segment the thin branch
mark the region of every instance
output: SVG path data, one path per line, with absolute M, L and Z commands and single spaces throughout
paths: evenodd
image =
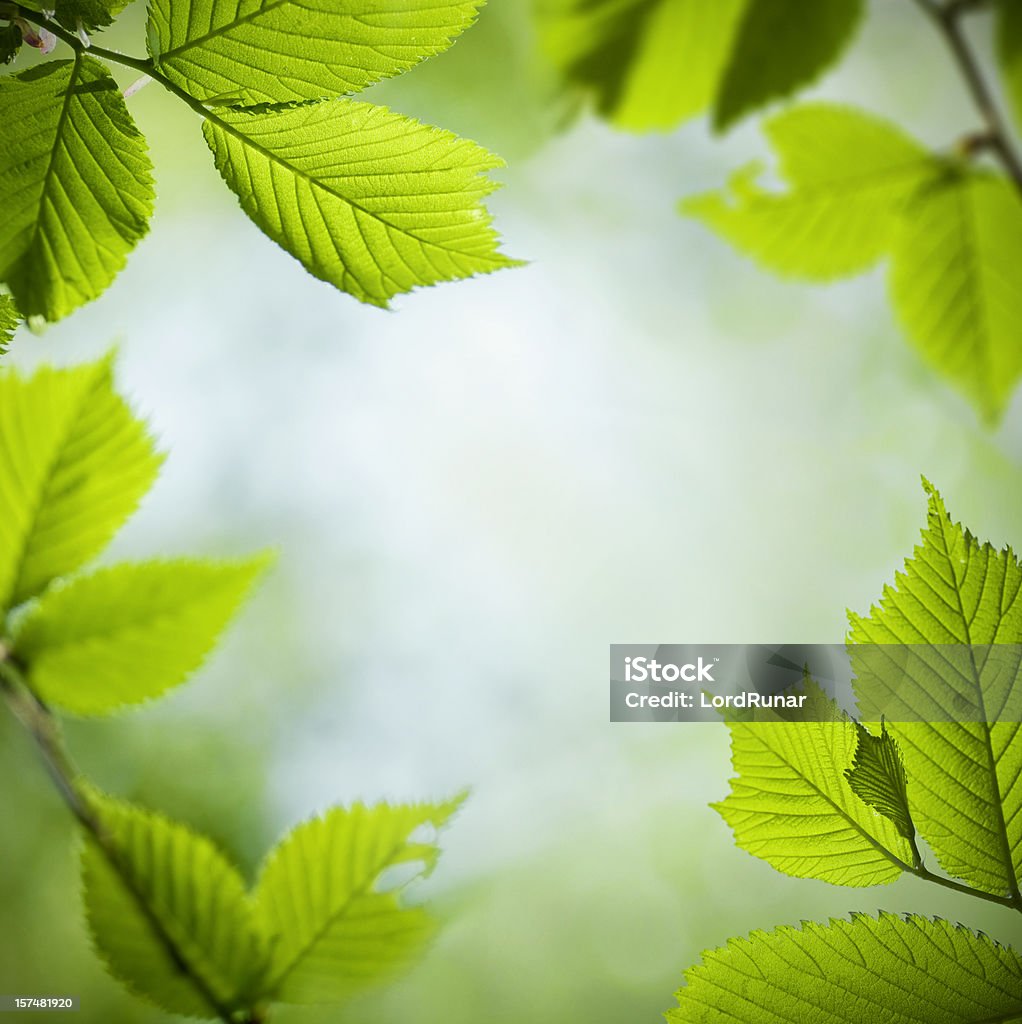
M 225 1024 L 262 1024 L 264 1017 L 260 1011 L 253 1009 L 240 1018 L 212 992 L 204 979 L 192 970 L 191 966 L 124 868 L 120 850 L 83 795 L 82 777 L 64 746 L 57 721 L 47 707 L 27 686 L 9 649 L 0 641 L 0 692 L 12 713 L 34 740 L 49 774 L 68 809 L 79 824 L 95 843 L 132 897 L 157 940 L 176 967 L 187 976 L 209 1006 Z
M 135 70 L 152 79 L 183 102 L 201 117 L 246 145 L 252 145 L 251 140 L 229 122 L 220 117 L 203 103 L 160 72 L 152 60 L 137 58 L 94 45 L 85 47 L 75 34 L 31 11 L 19 7 L 19 17 L 50 31 L 75 51 L 76 56 L 91 55 Z
M 151 59 L 135 57 L 92 44 L 86 48 L 77 35 L 37 13 L 23 8 L 19 8 L 19 17 L 37 26 L 48 30 L 74 50 L 77 55 L 88 54 L 134 70 L 157 82 L 184 102 L 202 117 L 216 121 L 220 125 L 225 125 L 220 119 L 215 117 L 203 103 L 178 86 L 159 71 Z
M 963 29 L 962 22 L 963 15 L 986 4 L 981 0 L 950 0 L 942 5 L 936 0 L 914 0 L 937 27 L 950 49 L 965 80 L 971 97 L 984 124 L 983 147 L 995 154 L 1022 194 L 1022 161 L 1012 142 L 1012 134 Z

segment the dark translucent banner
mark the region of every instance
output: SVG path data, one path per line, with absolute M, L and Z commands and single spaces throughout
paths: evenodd
M 853 645 L 610 645 L 610 720 L 617 722 L 669 722 L 720 721 L 722 717 L 775 721 L 824 721 L 844 713 L 864 721 L 989 723 L 1022 721 L 1022 644 L 983 645 L 857 644 Z

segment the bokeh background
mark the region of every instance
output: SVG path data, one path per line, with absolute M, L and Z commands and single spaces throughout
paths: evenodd
M 560 95 L 538 51 L 525 0 L 494 0 L 450 53 L 373 92 L 384 102 L 477 139 L 509 160 L 492 207 L 510 252 L 528 267 L 401 298 L 391 314 L 364 307 L 313 280 L 246 219 L 215 173 L 194 115 L 153 85 L 130 100 L 157 163 L 159 202 L 152 232 L 101 301 L 39 337 L 21 336 L 11 358 L 20 366 L 81 361 L 119 345 L 118 379 L 170 454 L 163 477 L 106 558 L 276 549 L 277 565 L 207 668 L 169 699 L 109 721 L 67 723 L 74 754 L 102 786 L 207 830 L 252 876 L 262 853 L 287 826 L 337 801 L 439 797 L 470 785 L 472 798 L 445 837 L 442 865 L 422 888 L 446 923 L 427 960 L 404 978 L 341 1009 L 279 1011 L 279 1021 L 408 1020 L 429 1024 L 656 1021 L 699 952 L 754 929 L 884 907 L 960 918 L 1003 939 L 1021 938 L 1010 915 L 909 879 L 865 893 L 786 878 L 740 850 L 708 803 L 725 795 L 730 773 L 726 729 L 712 725 L 609 725 L 607 721 L 607 645 L 612 642 L 840 642 L 847 607 L 865 611 L 914 544 L 926 512 L 920 472 L 941 487 L 953 513 L 994 543 L 1022 542 L 1022 408 L 1018 402 L 995 434 L 906 345 L 885 302 L 883 272 L 826 289 L 786 283 L 762 273 L 675 210 L 678 198 L 722 183 L 731 169 L 766 152 L 754 120 L 721 141 L 700 120 L 671 135 L 618 135 Z M 84 1021 L 162 1021 L 164 1016 L 124 994 L 93 957 L 81 917 L 71 827 L 24 738 L 0 715 L 0 990 L 81 994 Z M 938 39 L 910 2 L 876 2 L 853 54 L 813 92 L 891 115 L 935 146 L 947 146 L 975 122 L 960 81 Z M 141 50 L 143 10 L 132 9 L 107 40 L 131 53 Z

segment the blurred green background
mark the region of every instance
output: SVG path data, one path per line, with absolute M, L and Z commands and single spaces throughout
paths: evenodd
M 107 557 L 276 548 L 277 566 L 209 666 L 170 699 L 111 721 L 68 723 L 69 740 L 84 769 L 111 791 L 161 809 L 208 832 L 252 874 L 264 849 L 290 824 L 336 801 L 438 797 L 471 785 L 472 799 L 446 835 L 443 862 L 421 891 L 447 922 L 427 961 L 399 982 L 339 1009 L 280 1011 L 277 1020 L 414 1020 L 423 1024 L 656 1021 L 699 951 L 754 929 L 882 907 L 959 918 L 1002 939 L 1021 938 L 1011 915 L 910 879 L 865 893 L 786 878 L 738 849 L 708 802 L 724 796 L 730 774 L 726 730 L 712 726 L 610 726 L 606 716 L 607 645 L 612 642 L 840 642 L 847 607 L 865 611 L 914 544 L 926 513 L 920 472 L 941 487 L 953 514 L 993 543 L 1022 543 L 1022 402 L 993 435 L 905 344 L 885 303 L 882 273 L 827 289 L 780 283 L 674 212 L 678 198 L 721 183 L 731 169 L 766 151 L 754 120 L 721 141 L 700 120 L 669 136 L 618 135 L 559 96 L 535 45 L 525 0 L 494 0 L 450 53 L 374 91 L 387 104 L 473 137 L 510 160 L 492 205 L 509 250 L 529 267 L 401 298 L 394 314 L 361 307 L 316 281 L 259 234 L 218 179 L 193 114 L 153 85 L 129 101 L 153 148 L 160 198 L 152 232 L 106 297 L 44 335 L 16 341 L 14 363 L 75 362 L 120 344 L 119 379 L 171 455 L 159 484 Z M 106 976 L 90 950 L 78 899 L 72 829 L 24 738 L 0 715 L 0 991 L 81 994 L 86 1021 L 162 1021 Z M 974 121 L 961 84 L 937 37 L 910 3 L 877 3 L 851 56 L 813 92 L 889 114 L 936 146 L 948 147 Z M 139 53 L 144 12 L 135 5 L 107 43 Z

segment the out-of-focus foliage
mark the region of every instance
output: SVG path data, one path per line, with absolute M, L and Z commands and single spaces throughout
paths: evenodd
M 434 934 L 435 924 L 424 908 L 405 906 L 399 894 L 410 878 L 391 879 L 392 889 L 378 887 L 381 874 L 411 865 L 415 876 L 431 872 L 439 855 L 434 836 L 461 804 L 461 798 L 441 804 L 339 808 L 295 828 L 270 854 L 260 874 L 254 895 L 260 924 L 274 942 L 264 985 L 267 997 L 284 1002 L 309 1004 L 333 1002 L 347 997 L 382 977 L 389 977 L 414 960 Z
M 792 110 L 766 123 L 790 192 L 779 193 L 757 187 L 754 167 L 737 172 L 723 194 L 697 197 L 682 206 L 763 265 L 779 273 L 820 281 L 862 271 L 884 256 L 892 256 L 890 295 L 899 320 L 924 360 L 970 399 L 988 425 L 998 424 L 1022 374 L 1022 351 L 1015 326 L 1022 315 L 1022 280 L 1014 270 L 1022 259 L 1022 163 L 970 41 L 963 21 L 984 6 L 935 2 L 918 5 L 951 44 L 948 51 L 965 76 L 981 125 L 974 133 L 965 124 L 955 152 L 931 151 L 889 122 L 850 110 L 816 104 Z M 688 0 L 539 0 L 538 19 L 548 52 L 564 81 L 595 96 L 597 110 L 615 125 L 628 130 L 668 129 L 706 110 L 718 131 L 773 101 L 787 99 L 835 64 L 855 35 L 866 6 L 859 0 L 832 0 L 808 5 L 788 0 L 744 0 L 710 5 Z M 1022 117 L 1022 6 L 1013 0 L 998 0 L 997 51 L 1005 89 Z M 978 160 L 982 153 L 994 154 L 1005 174 L 993 175 Z
M 148 431 L 114 389 L 111 359 L 69 370 L 44 369 L 27 378 L 15 371 L 6 371 L 0 380 L 0 608 L 3 613 L 42 593 L 55 579 L 73 572 L 99 553 L 133 512 L 154 481 L 162 460 Z
M 102 714 L 156 697 L 180 683 L 198 667 L 246 595 L 265 561 L 260 559 L 234 564 L 176 558 L 168 561 L 117 565 L 69 580 L 66 584 L 50 588 L 14 623 L 11 640 L 34 691 L 50 705 L 81 715 Z
M 335 1003 L 391 975 L 419 955 L 435 928 L 424 908 L 405 906 L 398 892 L 379 890 L 381 875 L 393 866 L 412 864 L 428 871 L 439 855 L 434 839 L 416 840 L 410 835 L 423 825 L 442 827 L 461 801 L 441 805 L 356 807 L 334 810 L 295 828 L 268 856 L 255 889 L 250 895 L 241 876 L 209 840 L 161 816 L 90 791 L 87 798 L 105 832 L 102 842 L 88 836 L 83 848 L 82 867 L 87 919 L 98 949 L 113 973 L 131 989 L 172 1013 L 228 1021 L 268 1003 Z
M 809 6 L 794 0 L 723 0 L 710 4 L 695 0 L 538 0 L 537 15 L 545 49 L 567 84 L 593 95 L 598 110 L 618 127 L 633 131 L 672 129 L 687 119 L 711 109 L 715 127 L 722 131 L 754 110 L 810 84 L 838 59 L 852 38 L 863 11 L 863 0 L 822 0 Z
M 890 257 L 890 298 L 910 338 L 929 364 L 967 395 L 989 422 L 996 422 L 1004 412 L 1022 372 L 1022 352 L 1016 327 L 1022 315 L 1022 278 L 1006 269 L 1022 264 L 1022 198 L 1011 180 L 957 160 L 931 153 L 892 124 L 866 113 L 827 104 L 807 104 L 769 119 L 765 127 L 790 190 L 781 193 L 756 186 L 754 168 L 738 173 L 725 193 L 712 193 L 685 201 L 681 207 L 764 266 L 781 274 L 819 281 L 864 271 L 884 257 Z
M 540 28 L 547 51 L 568 81 L 592 94 L 600 112 L 620 128 L 636 131 L 670 128 L 704 111 L 712 100 L 728 58 L 744 0 L 723 0 L 710 4 L 696 0 L 542 0 L 539 9 Z
M 1022 278 L 1011 270 L 1022 263 L 1022 198 L 1017 187 L 1004 177 L 977 169 L 953 167 L 929 185 L 921 186 L 903 212 L 893 243 L 890 279 L 890 297 L 909 337 L 928 363 L 966 395 L 990 425 L 999 422 L 1022 374 L 1022 348 L 1017 327 L 1022 317 Z
M 755 165 L 737 173 L 726 192 L 713 192 L 686 200 L 682 208 L 760 264 L 778 273 L 822 281 L 868 269 L 888 253 L 897 229 L 899 212 L 924 179 L 935 175 L 934 163 L 927 150 L 887 121 L 852 109 L 828 104 L 807 104 L 768 119 L 764 131 L 777 154 L 780 176 L 791 187 L 784 192 L 763 188 L 755 182 L 759 170 Z
M 998 0 L 997 9 L 997 53 L 1018 124 L 1022 127 L 1022 6 L 1014 0 Z
M 411 879 L 432 869 L 438 855 L 435 834 L 460 805 L 460 799 L 437 805 L 340 808 L 293 831 L 271 855 L 254 896 L 212 841 L 159 815 L 102 795 L 80 776 L 65 753 L 51 708 L 96 715 L 158 696 L 187 679 L 222 632 L 266 560 L 229 563 L 183 559 L 121 564 L 86 575 L 76 574 L 123 523 L 154 478 L 161 461 L 145 426 L 114 391 L 110 358 L 72 370 L 43 369 L 29 379 L 8 370 L 0 380 L 0 520 L 5 527 L 0 636 L 0 695 L 35 740 L 83 834 L 83 885 L 87 916 L 96 946 L 116 978 L 170 1012 L 231 1021 L 258 1021 L 267 1002 L 335 1002 L 411 963 L 434 930 L 422 907 L 406 907 L 400 895 Z M 400 889 L 384 888 L 394 867 L 405 868 Z
M 82 878 L 86 915 L 97 949 L 113 974 L 130 989 L 172 1012 L 203 1018 L 228 1017 L 255 1004 L 268 961 L 268 939 L 259 928 L 241 876 L 209 840 L 161 816 L 92 792 L 88 801 L 106 834 L 103 844 L 88 836 L 83 843 Z
M 809 6 L 796 0 L 749 0 L 738 27 L 716 98 L 713 113 L 714 126 L 719 130 L 727 129 L 739 119 L 772 101 L 785 98 L 814 81 L 839 58 L 851 40 L 864 11 L 864 0 L 819 0 Z

